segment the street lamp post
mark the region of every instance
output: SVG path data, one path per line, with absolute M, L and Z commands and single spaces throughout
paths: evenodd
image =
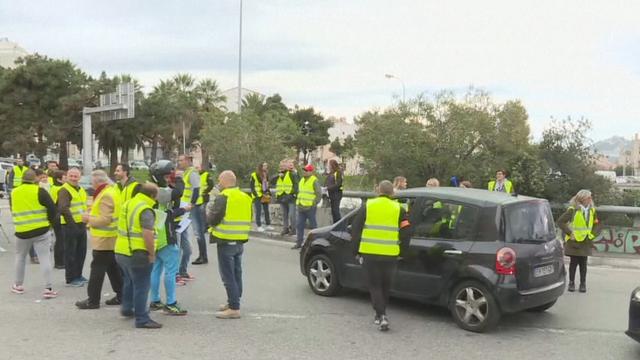
M 242 94 L 242 18 L 243 4 L 242 0 L 240 0 L 240 5 L 239 28 L 239 48 L 238 71 L 238 88 L 237 111 L 239 115 L 241 114 Z
M 406 89 L 404 81 L 400 78 L 394 75 L 390 74 L 385 74 L 385 78 L 390 79 L 396 79 L 401 82 L 402 86 L 402 102 L 405 103 L 406 101 Z

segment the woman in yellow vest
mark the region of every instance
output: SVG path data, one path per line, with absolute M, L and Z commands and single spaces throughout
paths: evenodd
M 589 190 L 581 190 L 571 199 L 569 207 L 565 213 L 558 220 L 558 224 L 564 234 L 565 242 L 565 255 L 570 256 L 569 277 L 568 291 L 572 292 L 575 291 L 575 278 L 576 268 L 580 267 L 580 282 L 579 291 L 583 293 L 586 292 L 587 259 L 592 253 L 592 240 L 596 237 L 598 221 L 592 195 Z
M 250 183 L 251 195 L 253 199 L 255 214 L 255 219 L 258 231 L 262 232 L 266 230 L 275 230 L 271 225 L 269 210 L 269 206 L 271 195 L 269 188 L 268 165 L 267 163 L 260 163 L 255 171 L 251 174 Z M 264 216 L 266 227 L 262 227 L 262 212 L 264 212 Z
M 489 191 L 502 192 L 509 194 L 514 194 L 515 192 L 514 186 L 510 180 L 506 178 L 507 172 L 503 169 L 501 169 L 496 172 L 496 180 L 489 181 L 488 188 Z

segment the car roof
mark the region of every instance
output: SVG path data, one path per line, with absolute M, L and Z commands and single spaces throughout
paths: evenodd
M 433 197 L 442 200 L 449 200 L 455 202 L 460 202 L 483 207 L 501 206 L 535 200 L 540 201 L 547 201 L 542 199 L 520 195 L 515 196 L 500 192 L 497 192 L 480 189 L 457 188 L 451 187 L 440 187 L 430 188 L 422 187 L 420 188 L 415 188 L 398 191 L 396 194 L 397 197 Z

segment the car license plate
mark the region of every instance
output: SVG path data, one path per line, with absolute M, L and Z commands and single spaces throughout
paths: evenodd
M 542 266 L 534 269 L 534 277 L 540 277 L 550 275 L 554 273 L 554 266 L 552 265 L 545 265 L 547 266 Z

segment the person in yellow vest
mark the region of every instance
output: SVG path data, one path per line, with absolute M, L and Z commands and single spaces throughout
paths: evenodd
M 116 184 L 114 186 L 118 189 L 120 200 L 124 203 L 134 197 L 138 192 L 140 187 L 140 183 L 132 176 L 130 174 L 130 166 L 124 163 L 119 163 L 116 167 L 114 172 L 114 176 L 116 180 Z
M 25 165 L 24 159 L 20 158 L 16 158 L 16 163 L 13 167 L 9 175 L 9 185 L 11 186 L 11 190 L 16 188 L 22 184 L 22 180 L 24 173 L 30 168 Z M 12 192 L 10 190 L 9 194 Z
M 44 276 L 45 286 L 42 296 L 46 299 L 55 298 L 58 294 L 52 288 L 50 253 L 52 235 L 50 231 L 52 226 L 56 226 L 59 222 L 57 211 L 49 194 L 37 185 L 35 171 L 27 170 L 22 176 L 22 185 L 14 189 L 14 198 L 11 204 L 11 211 L 15 228 L 16 248 L 15 267 L 16 271 L 15 280 L 11 288 L 11 293 L 21 294 L 25 292 L 23 285 L 25 273 L 26 257 L 32 245 L 40 259 L 40 267 Z
M 83 214 L 87 212 L 87 195 L 84 189 L 78 185 L 81 175 L 79 168 L 70 168 L 67 173 L 67 180 L 58 193 L 58 208 L 61 215 L 62 231 L 65 243 L 65 277 L 67 286 L 80 287 L 89 281 L 82 275 L 87 249 L 87 235 L 86 226 L 83 220 Z
M 297 202 L 297 234 L 296 243 L 291 249 L 300 249 L 302 246 L 305 226 L 308 220 L 311 229 L 315 229 L 317 226 L 316 216 L 317 206 L 321 199 L 321 187 L 317 178 L 314 174 L 315 169 L 313 165 L 309 164 L 304 167 L 303 177 L 300 181 L 298 189 Z
M 379 196 L 368 200 L 359 210 L 352 223 L 352 237 L 357 255 L 357 260 L 362 266 L 367 279 L 372 305 L 375 311 L 374 324 L 378 326 L 381 331 L 389 330 L 389 321 L 386 314 L 386 309 L 388 302 L 391 285 L 396 272 L 398 257 L 402 256 L 403 251 L 408 243 L 410 236 L 410 224 L 405 211 L 397 201 L 393 200 L 393 183 L 385 180 L 378 185 Z
M 269 204 L 271 199 L 271 195 L 269 186 L 268 165 L 267 163 L 261 163 L 257 165 L 256 171 L 250 174 L 250 188 L 254 206 L 255 215 L 255 219 L 257 227 L 257 231 L 262 232 L 266 230 L 270 231 L 274 230 L 271 224 L 269 209 Z M 266 227 L 262 227 L 262 212 L 264 216 Z
M 570 257 L 568 291 L 572 292 L 575 291 L 575 278 L 576 270 L 579 266 L 580 274 L 580 279 L 579 292 L 586 292 L 587 260 L 592 253 L 593 240 L 598 232 L 599 228 L 599 221 L 597 217 L 592 195 L 589 190 L 580 190 L 570 201 L 570 205 L 566 212 L 562 214 L 558 220 L 558 225 L 564 234 L 565 242 L 564 250 L 566 255 Z
M 501 192 L 509 194 L 515 194 L 515 189 L 511 181 L 506 177 L 507 173 L 505 169 L 501 169 L 496 172 L 496 180 L 493 180 L 488 183 L 488 190 L 491 191 Z
M 62 229 L 60 225 L 54 227 L 55 240 L 54 249 L 54 269 L 65 269 L 64 254 L 64 238 L 62 233 Z M 58 194 L 63 185 L 66 180 L 66 172 L 59 170 L 55 170 L 52 174 L 53 182 L 49 189 L 49 193 L 57 209 L 58 203 Z
M 200 221 L 200 214 L 196 211 L 196 206 L 200 193 L 200 175 L 196 169 L 192 166 L 192 156 L 183 154 L 178 157 L 178 169 L 182 171 L 182 177 L 184 184 L 184 188 L 180 202 L 183 204 L 191 204 L 192 208 L 188 215 L 193 227 L 193 231 L 197 239 L 204 237 L 205 230 L 203 225 Z M 192 252 L 190 241 L 188 235 L 188 228 L 180 233 L 181 261 L 179 269 L 179 280 L 190 281 L 196 279 L 188 271 L 188 266 Z
M 102 170 L 94 170 L 91 175 L 91 183 L 94 190 L 93 196 L 94 200 L 90 212 L 82 215 L 83 221 L 88 225 L 92 247 L 92 256 L 91 269 L 87 289 L 88 299 L 76 302 L 76 306 L 80 309 L 98 309 L 100 305 L 101 292 L 105 274 L 108 276 L 115 296 L 106 301 L 106 305 L 121 305 L 122 278 L 120 270 L 116 262 L 114 250 L 117 233 L 117 223 L 121 204 L 117 189 L 109 185 L 110 181 L 106 172 Z
M 220 306 L 216 314 L 216 318 L 227 319 L 235 319 L 240 318 L 240 300 L 243 292 L 242 273 L 242 257 L 244 245 L 248 240 L 251 228 L 252 212 L 252 198 L 237 187 L 236 175 L 231 171 L 227 170 L 220 174 L 218 180 L 221 192 L 207 208 L 207 220 L 212 238 L 217 244 L 217 250 L 219 271 L 227 293 L 227 303 Z
M 47 171 L 46 171 L 48 178 L 48 182 L 50 186 L 53 185 L 54 181 L 54 175 L 55 171 L 59 170 L 58 163 L 55 161 L 48 161 L 47 164 Z
M 205 213 L 206 205 L 209 201 L 210 196 L 209 194 L 214 188 L 213 180 L 210 175 L 208 169 L 199 166 L 195 168 L 198 170 L 200 177 L 200 181 L 199 196 L 195 205 L 196 211 L 192 211 L 193 215 L 198 217 L 198 223 L 197 227 L 198 231 L 198 235 L 197 239 L 199 255 L 192 263 L 194 265 L 208 264 L 208 261 L 206 235 L 206 217 Z
M 156 199 L 158 195 L 158 186 L 152 183 L 146 183 L 140 186 L 139 193 L 130 200 L 122 205 L 118 219 L 118 233 L 115 245 L 115 250 L 116 261 L 122 270 L 123 279 L 121 315 L 127 317 L 135 317 L 135 328 L 155 329 L 163 327 L 149 317 L 149 309 L 147 304 L 150 288 L 150 280 L 153 264 L 155 260 L 156 215 L 153 208 L 156 204 Z
M 296 215 L 296 197 L 298 192 L 299 178 L 295 172 L 294 161 L 289 159 L 281 160 L 279 167 L 279 172 L 275 179 L 276 189 L 276 200 L 281 206 L 283 221 L 283 227 L 281 233 L 282 236 L 289 234 L 290 235 L 296 235 L 295 223 Z
M 338 222 L 341 218 L 340 207 L 343 191 L 343 172 L 337 160 L 331 159 L 329 162 L 329 169 L 325 184 L 326 186 L 330 204 L 333 223 Z

